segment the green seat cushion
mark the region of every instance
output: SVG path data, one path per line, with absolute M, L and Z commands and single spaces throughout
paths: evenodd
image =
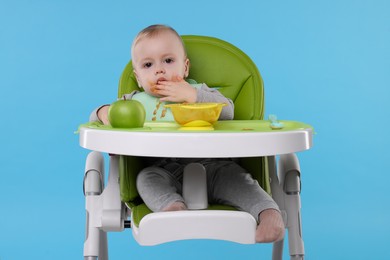
M 120 192 L 121 200 L 127 203 L 130 208 L 143 203 L 138 193 L 136 186 L 136 179 L 138 174 L 143 167 L 142 160 L 136 157 L 120 155 L 119 160 L 119 170 L 120 188 Z

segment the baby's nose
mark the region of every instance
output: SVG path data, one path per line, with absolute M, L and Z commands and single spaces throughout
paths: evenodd
M 162 67 L 160 67 L 156 69 L 155 73 L 156 75 L 160 74 L 164 74 L 165 72 L 164 68 Z

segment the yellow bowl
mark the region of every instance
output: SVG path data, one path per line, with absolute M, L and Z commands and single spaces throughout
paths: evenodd
M 215 122 L 217 121 L 219 117 L 223 107 L 227 104 L 221 103 L 188 103 L 186 104 L 169 104 L 164 106 L 171 109 L 173 115 L 176 122 L 182 126 L 195 127 L 211 126 Z

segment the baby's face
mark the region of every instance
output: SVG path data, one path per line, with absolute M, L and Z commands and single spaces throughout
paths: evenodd
M 133 53 L 133 64 L 135 75 L 140 86 L 144 88 L 145 92 L 153 95 L 153 87 L 160 81 L 175 81 L 177 77 L 185 78 L 188 76 L 189 62 L 185 55 L 185 53 L 181 42 L 174 33 L 167 31 L 162 31 L 157 36 L 150 38 L 143 38 L 134 46 Z

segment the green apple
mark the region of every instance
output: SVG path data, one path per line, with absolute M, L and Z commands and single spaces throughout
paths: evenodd
M 145 120 L 146 113 L 143 105 L 139 101 L 133 100 L 119 100 L 110 105 L 108 112 L 108 119 L 112 127 L 117 128 L 132 128 L 143 127 Z

